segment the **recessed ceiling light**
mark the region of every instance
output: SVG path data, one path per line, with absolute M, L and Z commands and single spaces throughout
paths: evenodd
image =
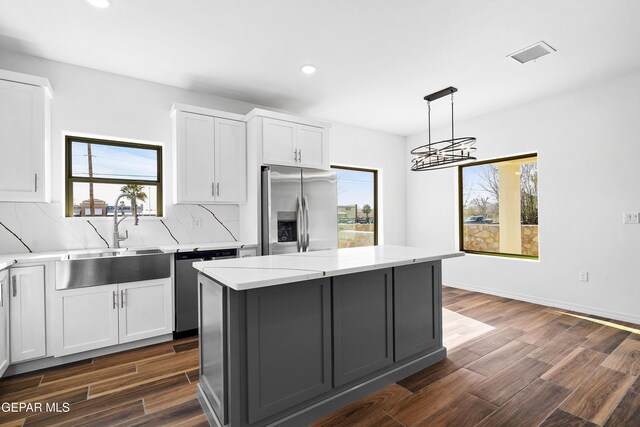
M 316 69 L 316 68 L 314 65 L 310 64 L 306 64 L 301 67 L 301 71 L 306 74 L 311 74 L 315 73 Z
M 109 0 L 87 0 L 88 3 L 95 7 L 100 8 L 106 8 L 110 6 L 110 4 Z

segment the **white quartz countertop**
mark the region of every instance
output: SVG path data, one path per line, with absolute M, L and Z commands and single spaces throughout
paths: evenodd
M 256 245 L 247 244 L 235 241 L 235 242 L 206 243 L 191 243 L 187 244 L 165 245 L 157 247 L 166 253 L 187 252 L 221 249 L 237 249 L 247 247 L 255 247 Z
M 66 259 L 70 256 L 78 254 L 97 253 L 108 251 L 114 251 L 114 249 L 108 248 L 100 249 L 87 249 L 34 253 L 4 254 L 0 255 L 0 271 L 16 263 L 39 262 L 55 261 Z M 194 243 L 156 246 L 150 247 L 138 247 L 115 249 L 122 252 L 149 249 L 158 249 L 165 253 L 189 252 L 219 249 L 237 249 L 247 247 L 255 247 L 255 244 L 246 244 L 242 242 L 214 242 L 210 243 Z
M 463 252 L 438 253 L 428 249 L 399 246 L 374 246 L 368 247 L 351 248 L 246 258 L 197 262 L 193 264 L 194 268 L 229 288 L 240 291 L 326 277 L 334 276 L 443 259 L 464 256 Z

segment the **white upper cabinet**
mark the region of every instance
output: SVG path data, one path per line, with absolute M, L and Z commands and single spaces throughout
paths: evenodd
M 263 164 L 273 164 L 291 166 L 297 166 L 296 124 L 280 120 L 265 118 L 263 120 Z
M 7 271 L 5 270 L 0 271 L 0 377 L 4 374 L 9 364 L 10 349 L 9 330 L 9 280 Z
M 242 202 L 246 200 L 246 123 L 237 121 L 219 118 L 215 118 L 215 156 L 214 179 L 216 183 L 216 191 L 215 200 L 221 202 Z
M 174 203 L 244 203 L 246 199 L 246 125 L 237 115 L 200 108 L 174 105 Z
M 46 356 L 45 294 L 44 266 L 30 266 L 28 267 L 18 267 L 10 269 L 10 334 L 11 362 L 14 363 Z
M 320 169 L 330 169 L 328 125 L 289 115 L 257 109 L 248 115 L 250 121 L 261 120 L 261 134 L 262 164 L 301 167 Z
M 0 169 L 0 201 L 19 202 L 50 202 L 50 109 L 51 89 L 47 79 L 6 71 L 0 69 L 0 152 L 3 160 Z
M 177 138 L 176 144 L 177 150 L 177 188 L 178 203 L 191 202 L 214 202 L 214 167 L 213 163 L 214 155 L 214 118 L 206 116 L 178 111 L 176 116 Z
M 326 152 L 328 144 L 325 140 L 327 132 L 321 128 L 298 124 L 296 130 L 298 154 L 298 161 L 300 166 L 311 168 L 325 169 L 329 167 L 329 160 Z

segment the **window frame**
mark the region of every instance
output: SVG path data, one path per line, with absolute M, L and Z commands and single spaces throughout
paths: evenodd
M 73 183 L 80 183 L 138 185 L 156 185 L 157 211 L 157 215 L 148 217 L 162 217 L 164 204 L 163 199 L 163 147 L 159 145 L 136 143 L 114 140 L 110 140 L 69 135 L 65 135 L 65 217 L 70 218 L 80 218 L 73 215 Z M 157 180 L 142 180 L 122 179 L 77 177 L 72 175 L 72 142 L 79 142 L 92 144 L 131 148 L 137 148 L 156 151 L 157 159 Z M 82 217 L 85 218 L 97 219 L 103 217 Z
M 330 169 L 338 169 L 354 171 L 363 172 L 368 172 L 373 173 L 374 195 L 374 212 L 377 214 L 374 218 L 374 246 L 378 246 L 378 224 L 379 214 L 378 206 L 379 208 L 378 199 L 378 169 L 369 169 L 361 167 L 346 166 L 338 165 L 330 165 Z
M 467 254 L 482 255 L 497 257 L 522 259 L 538 261 L 540 258 L 540 250 L 538 249 L 538 256 L 501 252 L 477 251 L 464 248 L 464 220 L 463 191 L 463 168 L 468 167 L 477 166 L 485 164 L 497 163 L 528 158 L 535 158 L 537 164 L 538 156 L 538 152 L 523 154 L 496 158 L 468 163 L 458 166 L 458 216 L 459 250 Z M 540 228 L 538 223 L 538 245 L 539 243 Z

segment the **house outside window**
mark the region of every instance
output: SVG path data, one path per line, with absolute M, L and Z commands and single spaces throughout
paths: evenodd
M 130 198 L 122 198 L 118 206 L 113 205 L 119 194 L 124 193 L 135 195 L 137 215 L 152 216 L 162 216 L 162 147 L 157 145 L 149 145 L 110 140 L 105 140 L 81 137 L 67 136 L 65 140 L 65 211 L 67 217 L 102 217 L 113 216 L 117 208 L 119 214 L 131 214 L 133 210 Z
M 460 249 L 466 252 L 493 255 L 497 255 L 538 259 L 539 255 L 538 194 L 538 166 L 536 153 L 468 164 L 459 167 L 459 195 Z

